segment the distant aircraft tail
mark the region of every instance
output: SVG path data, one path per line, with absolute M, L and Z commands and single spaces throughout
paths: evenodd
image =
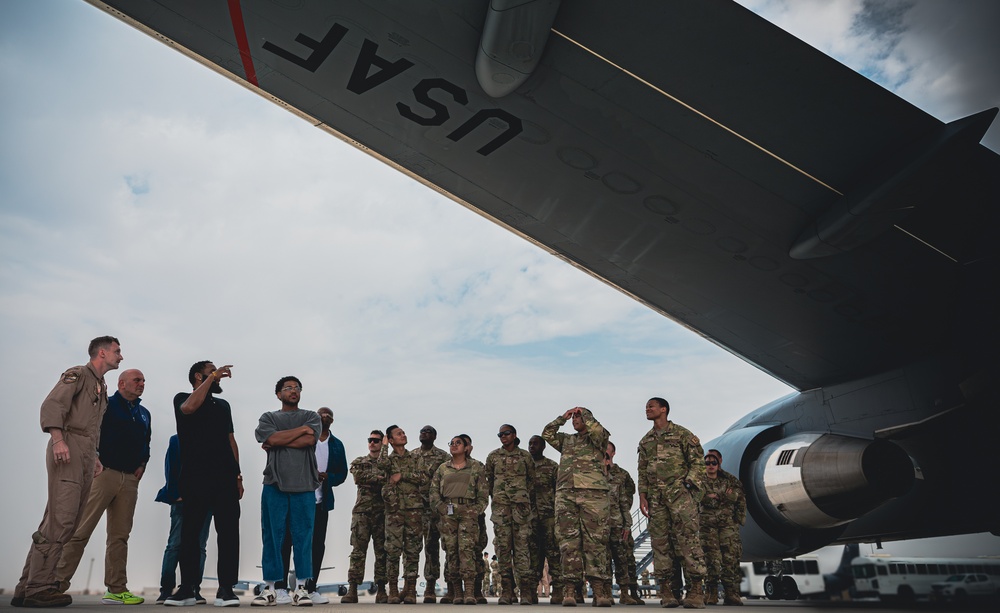
M 854 559 L 860 555 L 860 548 L 858 543 L 850 543 L 845 545 L 839 565 L 835 572 L 823 575 L 825 590 L 828 596 L 840 596 L 844 590 L 848 590 L 853 597 L 854 587 L 851 563 Z

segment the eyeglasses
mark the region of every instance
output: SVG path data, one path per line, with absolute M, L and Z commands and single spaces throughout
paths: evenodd
M 504 430 L 502 431 L 501 431 L 497 434 L 498 438 L 503 438 L 501 437 L 512 435 L 514 431 L 510 430 Z
M 378 443 L 382 442 L 382 439 L 376 438 L 368 438 L 367 441 L 370 444 L 374 443 Z
M 449 442 L 449 446 L 455 446 L 460 445 L 464 443 L 464 441 L 457 439 Z
M 280 391 L 282 392 L 291 391 L 299 392 L 303 389 L 301 387 L 292 385 L 293 386 L 288 386 L 282 387 Z
M 705 466 L 718 466 L 719 462 L 715 460 L 706 460 L 705 464 L 707 465 Z

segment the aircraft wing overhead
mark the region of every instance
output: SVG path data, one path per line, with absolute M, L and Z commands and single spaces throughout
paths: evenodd
M 990 113 L 946 125 L 737 5 L 720 0 L 696 2 L 574 0 L 560 5 L 537 70 L 513 94 L 490 99 L 477 82 L 475 63 L 489 3 L 398 0 L 284 3 L 264 1 L 88 0 L 292 110 L 620 289 L 800 390 L 880 372 L 953 344 L 968 316 L 968 296 L 987 296 L 982 311 L 996 310 L 997 250 L 988 234 L 998 221 L 1000 157 L 978 144 Z M 994 324 L 979 334 L 985 346 L 998 335 Z

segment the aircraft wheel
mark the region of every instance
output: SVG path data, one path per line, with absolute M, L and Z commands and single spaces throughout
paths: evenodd
M 372 582 L 367 590 L 368 594 L 371 595 L 375 595 L 377 592 L 377 585 L 373 582 Z
M 342 597 L 347 595 L 348 591 L 348 590 L 347 586 L 342 585 L 338 587 L 338 595 Z
M 782 598 L 786 600 L 795 600 L 799 598 L 800 594 L 795 581 L 792 577 L 784 576 L 781 580 L 781 586 Z
M 261 584 L 256 584 L 253 589 L 253 593 L 255 596 L 260 595 L 262 588 Z
M 773 576 L 767 576 L 763 582 L 763 592 L 767 599 L 772 600 L 776 600 L 780 599 L 780 585 L 778 579 Z

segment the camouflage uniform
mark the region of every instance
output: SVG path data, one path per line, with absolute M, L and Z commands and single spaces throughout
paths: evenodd
M 377 583 L 386 583 L 385 518 L 385 511 L 382 496 L 382 489 L 386 482 L 386 476 L 378 467 L 378 459 L 366 455 L 354 459 L 350 466 L 350 471 L 358 488 L 356 501 L 352 510 L 350 566 L 348 572 L 348 582 L 359 584 L 363 583 L 369 539 L 371 540 L 375 557 L 374 578 Z
M 650 514 L 648 528 L 654 553 L 654 566 L 660 585 L 669 585 L 674 570 L 670 549 L 672 541 L 679 557 L 683 558 L 684 574 L 689 586 L 699 584 L 706 572 L 703 551 L 700 545 L 698 503 L 702 494 L 705 475 L 702 447 L 698 438 L 685 428 L 668 421 L 662 432 L 653 428 L 640 440 L 638 448 L 638 492 L 646 496 Z M 690 484 L 691 490 L 684 484 Z
M 551 459 L 543 457 L 535 462 L 535 489 L 536 519 L 533 539 L 530 548 L 533 584 L 537 585 L 541 579 L 546 559 L 547 559 L 550 578 L 550 593 L 560 593 L 562 589 L 562 576 L 560 560 L 559 545 L 555 535 L 555 495 L 558 464 Z
M 535 466 L 532 456 L 525 450 L 516 447 L 508 451 L 500 447 L 489 454 L 485 463 L 486 477 L 491 498 L 491 519 L 494 525 L 494 549 L 497 556 L 502 579 L 509 580 L 512 587 L 515 573 L 520 586 L 530 585 L 532 573 L 528 545 L 531 539 L 534 516 Z
M 609 434 L 588 409 L 582 409 L 582 417 L 588 429 L 582 433 L 566 434 L 557 431 L 568 421 L 561 415 L 543 429 L 542 438 L 561 454 L 555 499 L 556 533 L 560 546 L 562 576 L 564 584 L 581 584 L 585 576 L 607 580 L 607 545 L 609 537 L 608 519 L 610 512 L 607 480 L 603 461 Z
M 441 539 L 438 516 L 429 502 L 429 495 L 430 481 L 439 465 L 450 460 L 450 453 L 432 445 L 430 449 L 424 450 L 422 446 L 412 450 L 408 453 L 419 456 L 428 470 L 428 481 L 421 489 L 424 505 L 422 523 L 422 535 L 425 564 L 424 569 L 424 576 L 429 586 L 441 576 L 440 561 Z
M 420 490 L 428 478 L 428 473 L 420 456 L 408 452 L 388 454 L 387 450 L 391 445 L 384 445 L 378 466 L 387 477 L 399 472 L 402 478 L 395 484 L 387 483 L 382 491 L 385 508 L 385 547 L 387 556 L 386 573 L 390 587 L 398 584 L 401 555 L 404 559 L 403 576 L 405 580 L 415 582 L 418 575 L 423 523 L 423 497 Z
M 720 582 L 726 590 L 738 589 L 741 580 L 740 563 L 742 548 L 739 530 L 741 525 L 745 522 L 746 508 L 746 500 L 741 480 L 719 468 L 717 479 L 705 478 L 704 483 L 705 494 L 700 503 L 701 514 L 700 521 L 700 531 L 707 569 L 706 586 L 709 591 Z M 709 494 L 715 494 L 716 498 L 710 498 Z
M 631 509 L 636 489 L 634 481 L 627 471 L 613 463 L 608 469 L 610 512 L 609 525 L 610 529 L 608 571 L 608 576 L 611 576 L 611 566 L 613 561 L 615 578 L 621 590 L 636 584 L 634 569 L 630 575 L 628 559 L 632 558 L 632 569 L 635 565 L 633 549 L 629 545 L 632 524 Z M 623 537 L 624 532 L 627 536 Z
M 479 516 L 488 505 L 488 487 L 483 464 L 470 458 L 464 468 L 455 469 L 450 460 L 437 468 L 429 487 L 429 499 L 431 507 L 440 519 L 441 533 L 446 553 L 446 580 L 453 584 L 464 580 L 467 590 L 471 590 L 478 571 L 478 559 L 482 558 L 479 546 Z

